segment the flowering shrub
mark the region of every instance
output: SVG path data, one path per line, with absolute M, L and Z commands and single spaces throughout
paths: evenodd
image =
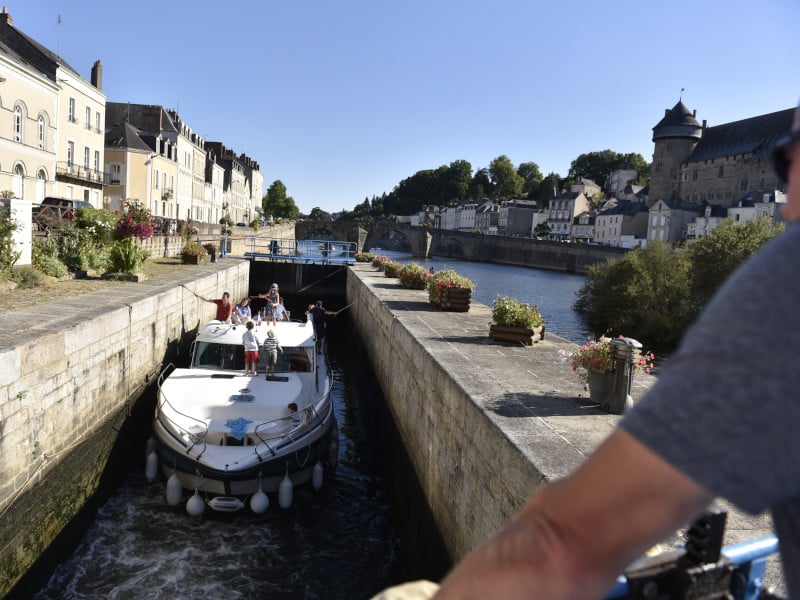
M 198 256 L 202 257 L 208 254 L 207 249 L 202 245 L 198 243 L 193 241 L 189 241 L 182 247 L 181 252 L 181 256 Z
M 384 271 L 384 266 L 387 262 L 391 262 L 391 259 L 389 257 L 381 255 L 376 255 L 373 259 L 371 265 L 381 271 Z
M 469 279 L 460 275 L 453 269 L 446 269 L 433 274 L 428 278 L 427 285 L 430 302 L 441 305 L 445 305 L 445 295 L 447 290 L 454 289 L 463 289 L 472 291 L 474 288 L 474 283 Z
M 402 268 L 402 264 L 392 261 L 390 261 L 383 264 L 385 277 L 390 277 L 394 278 L 398 277 L 399 270 Z
M 149 209 L 139 207 L 126 201 L 123 206 L 123 212 L 116 224 L 115 229 L 115 235 L 116 239 L 121 240 L 132 238 L 136 238 L 141 241 L 150 238 L 153 234 L 154 226 Z
M 579 368 L 597 371 L 603 373 L 608 372 L 612 366 L 612 351 L 611 338 L 603 336 L 597 341 L 588 341 L 578 348 L 575 352 L 569 353 L 563 350 L 558 350 L 562 362 L 569 361 L 575 373 Z M 635 370 L 650 373 L 654 367 L 653 362 L 656 356 L 651 352 L 637 352 L 633 355 L 633 366 Z
M 544 324 L 544 320 L 538 306 L 521 302 L 506 296 L 497 296 L 493 304 L 492 315 L 494 322 L 498 325 L 506 327 L 521 327 L 533 329 Z
M 421 290 L 426 288 L 427 282 L 430 275 L 429 271 L 417 263 L 408 263 L 402 267 L 398 272 L 398 276 L 402 287 L 410 289 L 417 289 Z
M 144 262 L 150 254 L 142 248 L 140 243 L 135 237 L 127 237 L 116 241 L 110 250 L 109 257 L 112 271 L 118 273 L 135 273 L 139 272 Z
M 355 258 L 356 262 L 371 263 L 374 258 L 374 254 L 367 252 L 359 252 L 355 254 Z

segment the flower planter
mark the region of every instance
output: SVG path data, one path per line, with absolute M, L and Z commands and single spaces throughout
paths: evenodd
M 201 257 L 198 255 L 181 255 L 183 264 L 192 264 L 196 265 L 201 263 Z
M 437 302 L 430 300 L 433 304 L 438 306 L 444 310 L 458 312 L 465 312 L 469 311 L 471 298 L 471 290 L 464 288 L 449 288 L 442 292 L 440 300 Z
M 509 342 L 517 344 L 530 345 L 536 343 L 544 338 L 545 326 L 543 325 L 534 328 L 520 327 L 509 327 L 491 324 L 489 336 L 493 341 Z
M 588 377 L 588 386 L 590 399 L 604 408 L 608 406 L 611 389 L 611 373 L 608 371 L 602 372 L 591 369 L 587 369 Z

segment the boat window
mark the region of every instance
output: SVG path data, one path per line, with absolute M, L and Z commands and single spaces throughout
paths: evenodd
M 310 359 L 304 348 L 296 347 L 286 347 L 283 352 L 278 354 L 278 359 L 275 372 L 311 372 L 312 370 Z
M 239 346 L 227 344 L 220 344 L 204 342 L 199 342 L 196 347 L 195 351 L 194 366 L 204 368 L 224 370 L 233 370 L 240 371 L 244 369 L 244 353 L 243 346 Z

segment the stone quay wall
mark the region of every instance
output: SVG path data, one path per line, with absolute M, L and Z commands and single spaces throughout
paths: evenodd
M 199 326 L 214 317 L 215 305 L 198 300 L 187 288 L 212 299 L 228 290 L 234 299 L 248 294 L 249 261 L 227 260 L 182 270 L 138 283 L 127 283 L 81 296 L 0 315 L 0 598 L 6 594 L 95 492 L 120 428 L 141 393 L 156 381 L 163 366 L 181 352 L 186 352 Z
M 574 351 L 575 345 L 548 332 L 543 340 L 529 347 L 489 340 L 490 307 L 472 301 L 469 312 L 447 312 L 430 305 L 426 291 L 404 289 L 393 279 L 365 264 L 357 264 L 348 270 L 347 297 L 351 314 L 441 536 L 454 562 L 496 533 L 513 518 L 531 493 L 544 483 L 562 478 L 575 470 L 614 429 L 620 417 L 605 413 L 590 401 L 583 382 L 560 357 L 559 350 Z M 748 516 L 720 499 L 715 505 L 729 512 L 724 544 L 729 545 L 771 534 L 769 515 Z M 635 373 L 631 393 L 636 402 L 656 380 L 645 373 Z M 780 589 L 782 577 L 777 556 L 769 560 L 765 582 Z M 665 541 L 665 548 L 674 548 L 683 542 L 678 534 Z

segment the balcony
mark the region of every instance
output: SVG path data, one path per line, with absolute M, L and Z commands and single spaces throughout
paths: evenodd
M 101 187 L 110 183 L 110 175 L 101 171 L 81 166 L 74 163 L 64 162 L 58 162 L 56 166 L 56 176 L 58 180 L 75 182 L 94 187 Z

